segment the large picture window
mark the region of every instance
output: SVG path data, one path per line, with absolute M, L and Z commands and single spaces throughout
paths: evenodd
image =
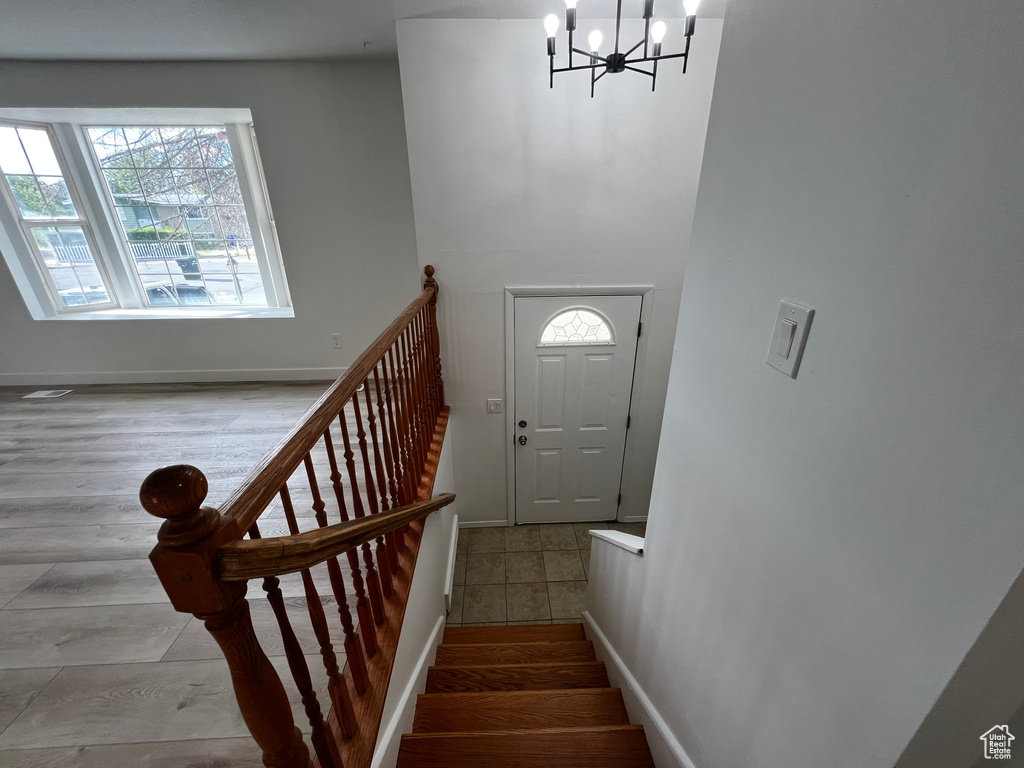
M 236 110 L 137 110 L 0 110 L 0 171 L 3 177 L 0 246 L 35 317 L 242 316 L 279 313 L 290 304 L 251 124 Z

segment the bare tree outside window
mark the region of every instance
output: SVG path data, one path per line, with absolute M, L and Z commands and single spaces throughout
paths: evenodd
M 264 306 L 268 304 L 227 133 L 223 126 L 181 127 L 88 127 L 88 133 L 137 272 L 152 306 L 165 303 L 169 291 L 156 288 L 168 284 L 190 286 L 189 290 L 175 289 L 170 292 L 177 298 L 186 293 L 193 298 L 188 302 Z

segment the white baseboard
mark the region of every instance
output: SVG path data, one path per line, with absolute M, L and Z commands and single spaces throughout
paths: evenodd
M 508 522 L 504 518 L 499 520 L 487 521 L 468 521 L 460 520 L 459 525 L 459 529 L 482 527 L 508 527 Z
M 641 522 L 647 522 L 649 516 L 645 515 L 626 515 L 620 522 L 626 523 Z
M 404 690 L 398 707 L 389 722 L 381 727 L 378 735 L 376 747 L 371 764 L 371 768 L 383 768 L 395 765 L 403 733 L 411 730 L 415 708 L 417 692 L 424 689 L 428 665 L 434 660 L 446 622 L 446 616 L 442 615 L 438 619 L 427 643 L 423 649 L 416 665 L 416 673 L 412 675 Z
M 198 370 L 126 371 L 53 373 L 0 373 L 0 386 L 31 386 L 113 384 L 149 384 L 153 383 L 212 382 L 309 380 L 335 380 L 346 371 L 348 367 L 325 367 L 321 368 L 295 368 Z
M 642 724 L 657 768 L 698 768 L 672 733 L 667 724 L 599 626 L 587 610 L 583 614 L 587 637 L 594 643 L 597 658 L 605 663 L 611 684 L 621 689 L 631 722 Z

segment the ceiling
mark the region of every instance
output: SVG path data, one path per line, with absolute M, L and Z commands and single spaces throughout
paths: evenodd
M 534 18 L 540 20 L 546 13 L 565 11 L 561 0 L 73 0 L 0 0 L 0 59 L 304 59 L 370 57 L 395 57 L 397 50 L 394 20 L 406 18 Z M 612 18 L 615 12 L 615 0 L 579 0 L 579 18 Z M 702 0 L 699 16 L 723 17 L 725 0 Z M 657 0 L 658 16 L 681 17 L 681 0 Z M 624 14 L 640 16 L 640 0 L 626 0 Z

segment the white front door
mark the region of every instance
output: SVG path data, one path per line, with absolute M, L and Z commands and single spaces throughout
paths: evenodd
M 516 523 L 603 521 L 616 519 L 642 298 L 638 296 L 588 296 L 584 297 L 517 297 L 514 301 L 515 355 L 514 396 Z

